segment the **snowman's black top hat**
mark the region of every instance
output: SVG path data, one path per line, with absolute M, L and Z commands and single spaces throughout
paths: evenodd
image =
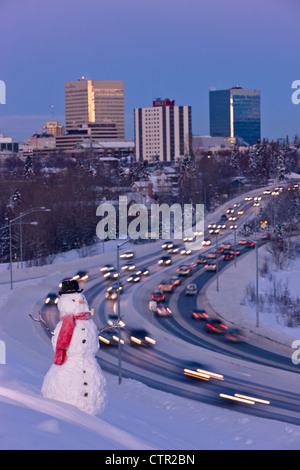
M 79 293 L 83 291 L 83 289 L 79 289 L 79 285 L 77 280 L 71 279 L 70 280 L 66 280 L 62 281 L 62 286 L 60 292 L 59 290 L 59 295 L 77 293 Z

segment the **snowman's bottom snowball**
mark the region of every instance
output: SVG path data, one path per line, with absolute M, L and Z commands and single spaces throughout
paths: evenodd
M 92 358 L 86 359 L 82 357 L 78 359 L 72 358 L 68 358 L 64 364 L 60 365 L 53 364 L 46 375 L 43 382 L 42 389 L 42 394 L 44 397 L 64 402 L 75 406 L 86 413 L 94 415 L 98 415 L 104 411 L 107 402 L 106 387 L 106 381 L 101 369 L 97 363 L 96 359 Z

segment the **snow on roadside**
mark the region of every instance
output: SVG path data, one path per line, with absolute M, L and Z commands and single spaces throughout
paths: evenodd
M 219 279 L 219 291 L 217 291 L 216 284 L 216 277 L 212 278 L 212 282 L 206 286 L 205 295 L 210 306 L 217 312 L 221 312 L 222 317 L 232 323 L 244 330 L 255 341 L 263 342 L 265 347 L 279 348 L 281 352 L 291 356 L 291 348 L 292 342 L 296 339 L 300 339 L 300 327 L 289 328 L 277 320 L 277 314 L 259 310 L 259 327 L 256 326 L 256 304 L 250 305 L 245 299 L 246 286 L 248 286 L 251 281 L 255 289 L 256 283 L 256 259 L 255 250 L 252 250 L 241 258 L 237 258 L 237 266 L 232 261 L 225 269 L 220 272 Z M 291 262 L 287 271 L 281 271 L 273 268 L 272 273 L 273 278 L 281 279 L 283 285 L 288 279 L 293 297 L 299 295 L 300 258 L 296 261 Z M 263 294 L 271 285 L 270 281 L 259 274 L 259 295 Z M 270 256 L 267 251 L 267 245 L 259 248 L 259 269 L 261 268 L 266 257 Z

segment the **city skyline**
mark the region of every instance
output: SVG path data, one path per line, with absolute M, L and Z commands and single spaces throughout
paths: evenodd
M 272 139 L 299 134 L 300 107 L 292 103 L 292 81 L 299 79 L 296 57 L 299 34 L 297 22 L 299 7 L 296 1 L 269 0 L 246 2 L 213 0 L 208 4 L 194 0 L 185 3 L 164 1 L 140 2 L 130 0 L 125 4 L 119 0 L 107 3 L 94 0 L 85 1 L 85 19 L 82 15 L 82 5 L 78 0 L 61 2 L 54 0 L 48 9 L 36 0 L 1 2 L 0 11 L 3 23 L 0 33 L 0 40 L 3 45 L 0 70 L 0 79 L 6 83 L 6 105 L 0 105 L 0 132 L 19 141 L 39 131 L 53 117 L 64 125 L 64 84 L 84 76 L 91 80 L 124 80 L 126 139 L 134 139 L 134 108 L 147 107 L 157 97 L 175 99 L 177 105 L 192 106 L 193 135 L 209 135 L 209 91 L 225 89 L 239 85 L 246 89 L 259 89 L 261 93 L 261 136 Z

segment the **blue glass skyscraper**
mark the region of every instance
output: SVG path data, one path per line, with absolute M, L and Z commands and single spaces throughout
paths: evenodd
M 260 91 L 252 89 L 244 89 L 241 87 L 234 87 L 227 90 L 218 90 L 209 92 L 210 124 L 210 135 L 215 137 L 218 136 L 236 138 L 250 145 L 254 144 L 261 139 L 260 99 Z

